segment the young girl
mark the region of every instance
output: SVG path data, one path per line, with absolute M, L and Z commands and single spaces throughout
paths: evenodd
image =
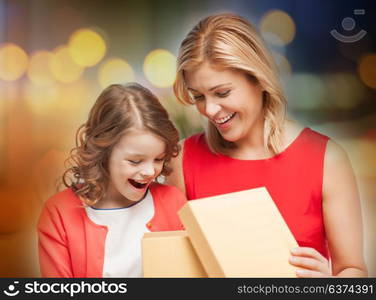
M 253 26 L 246 20 L 234 14 L 221 14 L 207 17 L 199 22 L 188 34 L 181 44 L 178 60 L 176 81 L 174 85 L 175 94 L 182 103 L 195 105 L 197 109 L 208 121 L 207 132 L 189 137 L 182 143 L 184 150 L 173 161 L 174 173 L 167 179 L 186 193 L 188 199 L 195 199 L 265 186 L 271 195 L 300 247 L 291 251 L 290 263 L 295 266 L 298 277 L 321 277 L 336 276 L 349 277 L 366 276 L 367 272 L 362 253 L 362 227 L 359 198 L 356 183 L 348 157 L 342 148 L 332 140 L 321 134 L 285 118 L 286 103 L 272 59 Z
M 141 238 L 146 231 L 179 230 L 183 228 L 176 213 L 186 201 L 184 195 L 175 187 L 158 184 L 155 181 L 159 175 L 168 175 L 171 171 L 168 165 L 171 158 L 176 156 L 179 151 L 177 130 L 169 119 L 166 111 L 151 92 L 138 84 L 133 83 L 125 85 L 112 85 L 104 90 L 91 110 L 87 122 L 80 127 L 77 133 L 76 146 L 71 152 L 70 160 L 73 165 L 66 170 L 63 176 L 63 183 L 67 188 L 47 200 L 40 217 L 38 225 L 40 267 L 42 277 L 142 277 L 141 258 Z

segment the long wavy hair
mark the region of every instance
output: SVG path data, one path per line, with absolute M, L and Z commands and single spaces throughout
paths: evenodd
M 272 58 L 254 27 L 246 19 L 234 14 L 220 14 L 207 17 L 200 21 L 188 34 L 181 44 L 177 61 L 177 76 L 173 87 L 177 99 L 184 104 L 194 104 L 187 88 L 184 76 L 185 72 L 199 67 L 202 63 L 207 62 L 216 67 L 234 69 L 245 73 L 253 83 L 260 84 L 263 90 L 263 103 L 265 124 L 264 143 L 265 148 L 275 155 L 281 151 L 281 143 L 286 110 L 286 101 L 279 80 L 277 71 Z M 213 124 L 209 122 L 207 127 L 206 138 L 211 151 L 215 153 L 226 153 L 229 149 L 236 148 L 235 144 L 224 139 Z
M 172 157 L 177 156 L 179 151 L 179 133 L 169 118 L 168 114 L 155 95 L 147 89 L 136 83 L 131 83 L 124 85 L 115 84 L 106 88 L 99 96 L 91 110 L 87 121 L 78 128 L 76 135 L 76 146 L 71 151 L 67 161 L 68 166 L 62 177 L 63 184 L 73 190 L 76 194 L 82 198 L 85 204 L 92 205 L 101 200 L 105 194 L 109 181 L 108 161 L 114 146 L 118 143 L 123 134 L 132 128 L 144 129 L 157 135 L 163 140 L 166 146 L 166 154 L 164 164 L 160 175 L 167 176 L 171 171 L 168 164 Z

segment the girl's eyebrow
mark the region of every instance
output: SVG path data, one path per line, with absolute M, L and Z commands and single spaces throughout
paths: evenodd
M 211 91 L 223 86 L 231 84 L 232 83 L 224 83 L 220 84 L 210 88 L 209 91 Z M 197 92 L 195 89 L 188 87 L 187 89 L 192 91 Z
M 133 152 L 125 152 L 125 155 L 136 156 L 144 156 L 144 154 Z
M 137 157 L 145 157 L 148 156 L 142 153 L 132 152 L 131 152 L 127 152 L 123 155 Z M 161 153 L 155 157 L 166 156 L 166 153 L 164 152 L 162 153 Z

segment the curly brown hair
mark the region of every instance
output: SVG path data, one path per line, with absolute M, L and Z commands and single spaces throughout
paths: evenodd
M 62 176 L 63 184 L 74 191 L 88 205 L 92 205 L 103 198 L 109 182 L 108 161 L 113 148 L 127 130 L 136 127 L 140 129 L 145 129 L 157 135 L 166 143 L 166 154 L 164 164 L 160 175 L 167 176 L 172 171 L 168 164 L 172 157 L 176 157 L 180 149 L 178 144 L 179 138 L 179 133 L 169 118 L 168 114 L 154 94 L 144 87 L 136 83 L 129 83 L 125 85 L 115 84 L 111 85 L 102 92 L 91 109 L 87 122 L 80 126 L 76 134 L 76 146 L 70 152 L 67 162 L 69 166 Z

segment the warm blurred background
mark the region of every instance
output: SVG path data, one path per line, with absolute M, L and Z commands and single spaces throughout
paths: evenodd
M 376 34 L 374 1 L 297 1 L 229 1 L 217 0 L 183 1 L 161 0 L 109 1 L 75 0 L 0 0 L 0 258 L 0 277 L 30 277 L 39 276 L 36 251 L 35 224 L 43 201 L 56 191 L 64 160 L 74 144 L 75 131 L 85 120 L 89 110 L 101 90 L 111 83 L 140 82 L 158 95 L 179 128 L 182 138 L 202 129 L 201 119 L 192 107 L 184 107 L 176 102 L 171 87 L 174 79 L 175 61 L 179 45 L 184 36 L 201 17 L 218 12 L 234 12 L 248 18 L 260 31 L 276 60 L 289 102 L 289 115 L 306 125 L 335 139 L 347 150 L 353 165 L 360 191 L 364 224 L 365 254 L 370 276 L 376 276 L 376 49 Z

